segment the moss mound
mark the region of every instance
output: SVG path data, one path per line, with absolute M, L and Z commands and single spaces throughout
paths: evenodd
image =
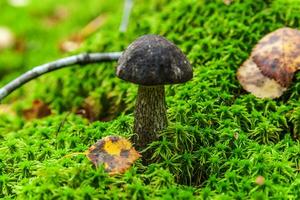
M 162 133 L 159 141 L 150 144 L 149 149 L 154 151 L 153 157 L 154 163 L 146 167 L 138 163 L 123 175 L 109 177 L 102 168 L 95 169 L 85 156 L 65 157 L 73 152 L 83 152 L 100 138 L 109 135 L 122 135 L 129 138 L 132 134 L 132 114 L 137 86 L 118 80 L 114 74 L 115 63 L 107 63 L 79 68 L 65 69 L 30 83 L 15 95 L 17 97 L 33 88 L 36 92 L 27 95 L 25 102 L 29 102 L 36 97 L 50 103 L 56 114 L 44 119 L 26 122 L 18 117 L 0 117 L 0 197 L 27 199 L 193 199 L 300 199 L 300 144 L 296 139 L 300 133 L 300 74 L 296 75 L 293 86 L 278 100 L 258 99 L 244 91 L 236 80 L 235 74 L 237 69 L 249 55 L 252 48 L 262 36 L 278 28 L 286 26 L 299 28 L 300 16 L 298 12 L 300 7 L 299 0 L 256 0 L 238 0 L 227 7 L 222 1 L 197 1 L 193 0 L 171 1 L 152 0 L 136 3 L 132 14 L 129 28 L 127 34 L 117 33 L 117 29 L 119 20 L 111 16 L 103 28 L 89 39 L 82 50 L 93 51 L 119 51 L 140 35 L 152 33 L 163 35 L 175 43 L 186 53 L 194 68 L 194 77 L 192 81 L 181 85 L 168 86 L 166 90 L 170 126 Z M 98 103 L 102 114 L 99 118 L 114 119 L 108 122 L 98 122 L 90 123 L 78 116 L 70 115 L 64 111 L 73 110 L 80 106 L 86 97 L 93 97 Z M 24 102 L 14 102 L 17 108 L 23 106 Z

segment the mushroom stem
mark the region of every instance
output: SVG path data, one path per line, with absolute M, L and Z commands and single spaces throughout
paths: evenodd
M 136 107 L 134 115 L 135 115 L 134 130 L 135 135 L 133 139 L 139 150 L 144 148 L 153 141 L 155 141 L 158 137 L 157 133 L 167 127 L 168 122 L 167 121 L 166 111 L 165 94 L 164 85 L 154 86 L 144 86 L 140 85 L 138 90 L 138 94 L 136 102 Z

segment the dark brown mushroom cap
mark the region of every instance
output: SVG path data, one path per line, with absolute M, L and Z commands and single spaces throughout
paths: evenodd
M 157 35 L 146 35 L 139 38 L 132 43 L 124 52 L 118 61 L 118 65 L 116 75 L 121 79 L 141 85 L 147 85 L 145 86 L 156 85 L 182 83 L 187 81 L 191 79 L 193 75 L 192 68 L 189 62 L 186 57 L 179 48 L 169 41 L 162 37 Z

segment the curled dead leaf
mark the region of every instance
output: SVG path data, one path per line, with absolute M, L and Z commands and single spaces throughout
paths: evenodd
M 282 94 L 288 87 L 291 83 L 295 72 L 300 69 L 300 31 L 289 28 L 282 28 L 268 34 L 260 40 L 253 50 L 249 59 L 242 64 L 237 73 L 237 77 L 244 89 L 252 93 L 256 96 L 262 98 L 276 98 L 282 95 Z
M 111 175 L 123 173 L 138 159 L 142 156 L 139 154 L 128 140 L 119 136 L 108 136 L 96 142 L 97 143 L 90 147 L 88 151 L 87 156 L 95 166 L 104 165 L 106 171 Z
M 292 80 L 295 71 L 300 70 L 300 31 L 294 29 L 288 28 L 281 28 L 267 35 L 263 38 L 259 42 L 254 49 L 252 53 L 253 60 L 258 66 L 262 73 L 266 76 L 275 80 L 284 87 L 288 87 Z
M 262 98 L 276 98 L 282 95 L 282 94 L 287 88 L 283 87 L 277 82 L 275 80 L 263 75 L 257 66 L 255 62 L 253 62 L 252 58 L 247 59 L 238 70 L 237 75 L 237 77 L 240 83 L 246 91 L 250 92 L 257 97 Z
M 23 113 L 23 117 L 24 115 L 25 119 L 30 120 L 34 119 L 41 118 L 48 116 L 51 114 L 51 111 L 48 105 L 42 101 L 40 100 L 34 100 L 32 106 L 32 108 L 24 110 Z

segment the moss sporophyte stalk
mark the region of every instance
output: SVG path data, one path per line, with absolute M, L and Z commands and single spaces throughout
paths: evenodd
M 66 20 L 63 27 L 57 26 L 57 32 L 51 34 L 35 24 L 58 3 L 52 0 L 41 4 L 33 4 L 23 12 L 14 12 L 18 17 L 11 29 L 22 33 L 31 41 L 28 47 L 42 46 L 36 54 L 29 48 L 26 60 L 23 53 L 9 52 L 0 52 L 6 58 L 0 57 L 1 86 L 11 80 L 24 70 L 17 67 L 25 61 L 27 66 L 34 66 L 63 56 L 52 50 L 62 34 L 67 34 L 71 23 L 75 25 L 85 19 L 89 20 L 87 7 L 96 9 L 94 17 L 99 15 L 97 5 L 103 5 L 100 11 L 107 13 L 107 22 L 83 44 L 81 52 L 110 52 L 122 50 L 138 37 L 150 33 L 162 35 L 181 49 L 193 67 L 193 79 L 185 83 L 165 86 L 165 100 L 168 107 L 167 111 L 168 125 L 148 147 L 153 152 L 151 156 L 152 164 L 144 165 L 140 160 L 122 175 L 110 176 L 105 170 L 104 166 L 96 168 L 84 155 L 64 157 L 75 152 L 84 152 L 98 140 L 110 135 L 119 135 L 128 139 L 133 135 L 135 102 L 137 97 L 137 86 L 115 77 L 115 63 L 103 63 L 68 69 L 52 73 L 33 81 L 4 100 L 3 104 L 12 104 L 12 108 L 18 113 L 35 99 L 40 99 L 49 104 L 54 114 L 45 118 L 27 122 L 18 115 L 2 113 L 0 119 L 0 198 L 13 199 L 186 199 L 300 199 L 300 181 L 299 171 L 300 145 L 296 139 L 299 135 L 300 128 L 300 74 L 296 74 L 288 90 L 279 99 L 259 99 L 244 90 L 236 78 L 236 71 L 250 55 L 252 48 L 267 34 L 285 26 L 300 30 L 299 0 L 277 0 L 269 1 L 237 0 L 226 6 L 222 1 L 195 1 L 191 0 L 173 1 L 162 0 L 141 1 L 134 5 L 126 34 L 114 30 L 118 30 L 122 12 L 122 2 L 118 0 L 96 2 L 91 6 L 78 5 L 75 1 L 63 1 L 74 5 L 74 14 L 70 14 L 72 20 Z M 101 119 L 113 119 L 109 121 L 98 121 L 91 123 L 82 117 L 66 113 L 81 106 L 87 96 L 98 102 L 102 113 Z M 1 3 L 1 21 L 11 24 L 6 10 L 12 10 L 6 3 Z M 30 32 L 21 27 L 18 20 L 29 26 Z M 38 37 L 38 32 L 44 32 L 43 37 Z

